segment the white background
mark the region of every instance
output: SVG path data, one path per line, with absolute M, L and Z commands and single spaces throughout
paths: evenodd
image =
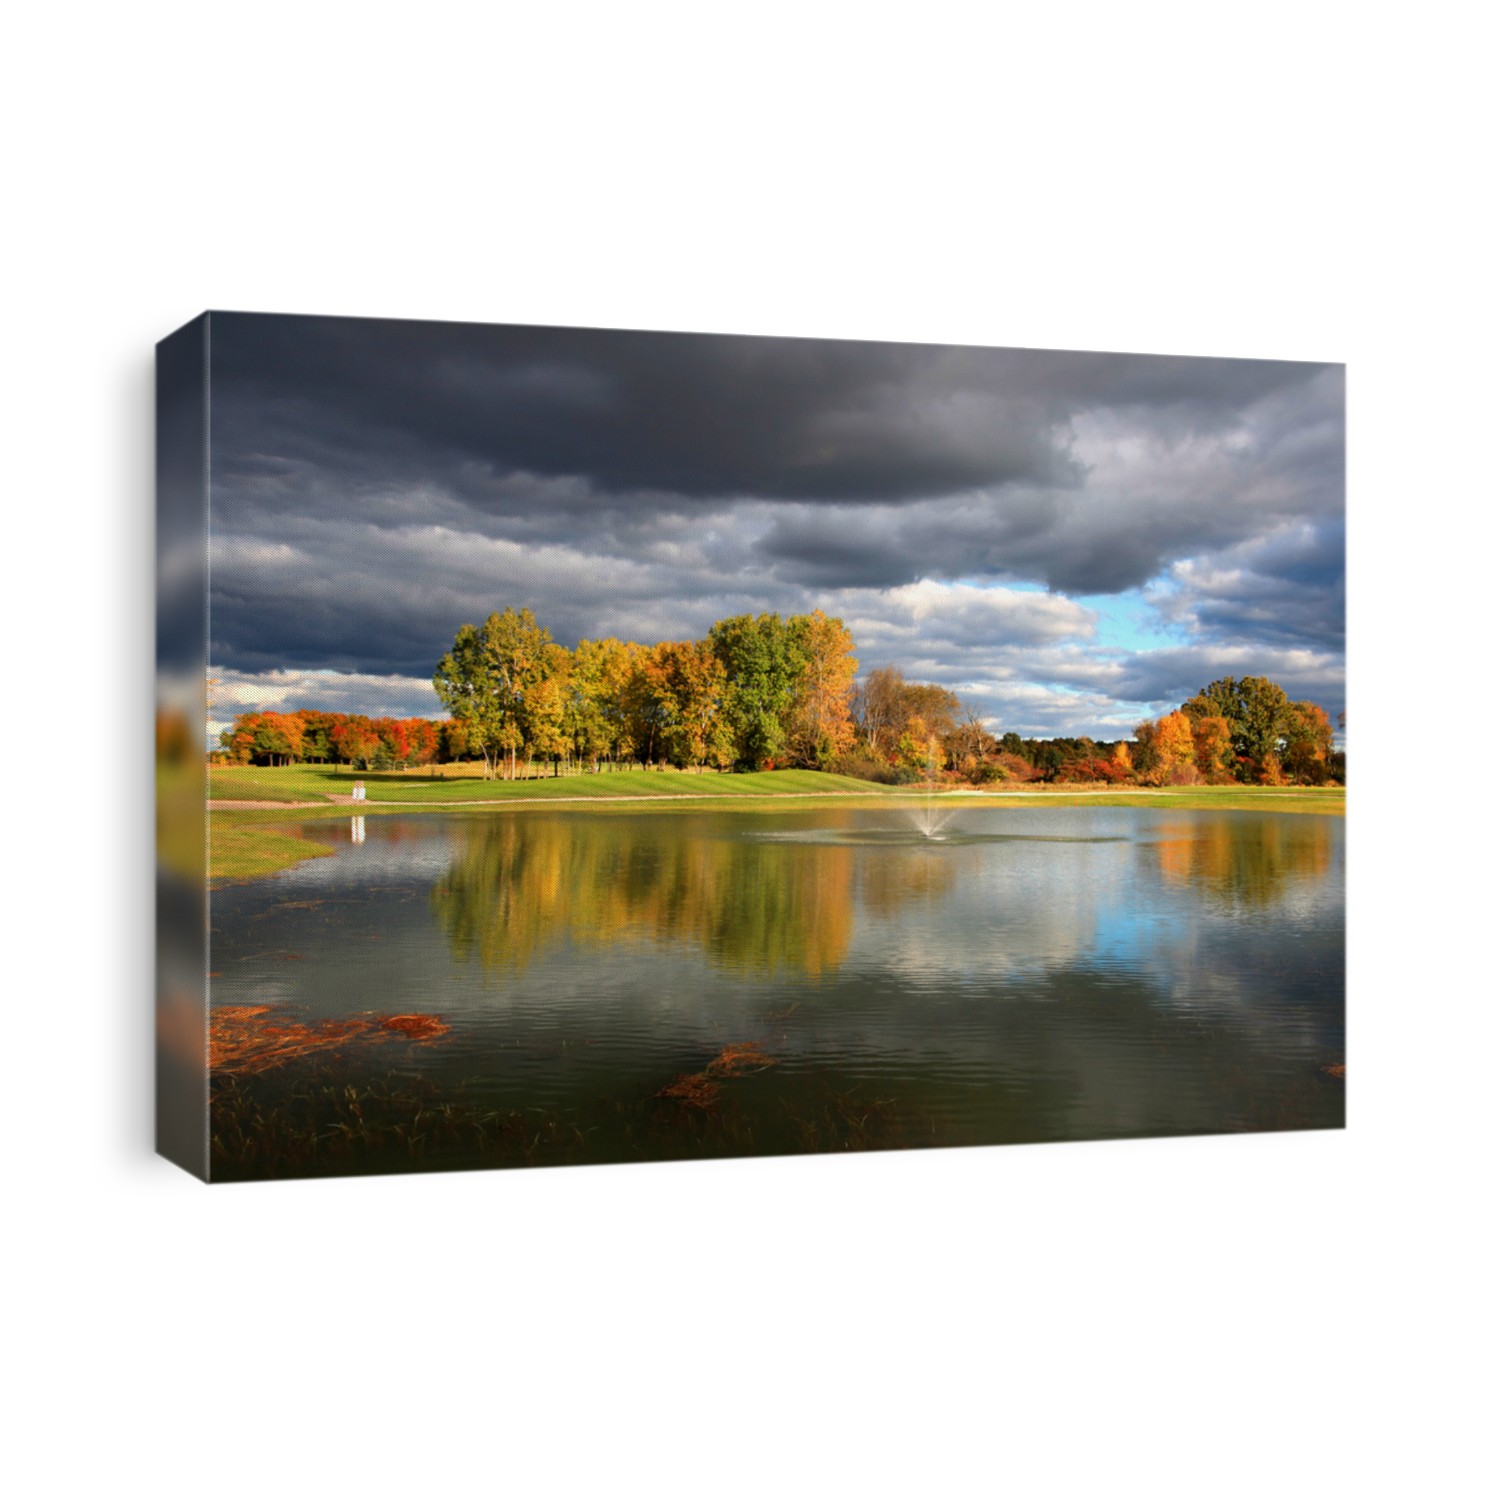
M 1493 1483 L 1494 1193 L 1495 983 L 1466 962 L 1494 934 L 1492 634 L 1495 382 L 1493 84 L 1479 6 L 778 6 L 59 6 L 6 20 L 5 125 L 7 784 L 6 1200 L 5 1464 L 16 1495 L 898 1494 L 1463 1495 Z M 149 1155 L 150 358 L 154 340 L 206 307 L 1347 360 L 1351 426 L 1350 1130 L 1329 1134 L 207 1189 Z

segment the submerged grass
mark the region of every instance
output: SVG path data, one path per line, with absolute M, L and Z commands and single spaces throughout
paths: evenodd
M 486 1159 L 503 1143 L 519 1144 L 526 1124 L 521 1113 L 490 1109 L 449 1099 L 431 1082 L 395 1074 L 354 1084 L 320 1072 L 271 1096 L 256 1088 L 253 1080 L 233 1075 L 215 1076 L 211 1099 L 212 1176 L 217 1180 L 250 1180 L 364 1171 L 422 1170 L 452 1157 Z
M 280 828 L 215 812 L 210 819 L 208 872 L 210 880 L 219 882 L 255 879 L 298 864 L 308 859 L 333 854 L 332 846 L 299 837 Z
M 930 1122 L 898 1107 L 895 1098 L 875 1098 L 828 1081 L 798 1088 L 796 1102 L 742 1098 L 731 1083 L 771 1069 L 777 1062 L 753 1042 L 724 1047 L 705 1067 L 645 1097 L 613 1096 L 566 1109 L 515 1106 L 482 1093 L 474 1079 L 443 1082 L 400 1068 L 350 1077 L 350 1056 L 314 1047 L 280 1057 L 263 1068 L 215 1070 L 211 1094 L 212 1177 L 222 1182 L 343 1174 L 514 1167 L 912 1148 L 936 1144 Z

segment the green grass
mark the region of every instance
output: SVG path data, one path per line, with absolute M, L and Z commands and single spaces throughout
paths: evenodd
M 1033 804 L 1072 806 L 1139 806 L 1172 809 L 1233 810 L 1303 813 L 1343 816 L 1345 809 L 1344 787 L 1266 787 L 1236 786 L 1150 789 L 1126 788 L 1090 792 L 1038 786 L 1003 788 L 975 795 L 970 802 L 989 801 L 1000 807 Z
M 606 799 L 624 797 L 750 798 L 794 794 L 834 794 L 889 795 L 893 789 L 847 777 L 809 770 L 734 773 L 632 770 L 513 781 L 487 780 L 452 767 L 408 771 L 353 774 L 346 769 L 302 765 L 280 768 L 212 767 L 209 792 L 214 799 L 278 802 L 319 801 L 331 796 L 348 796 L 356 779 L 364 780 L 369 804 L 397 802 L 415 807 L 540 799 Z
M 485 780 L 467 767 L 446 767 L 400 772 L 352 773 L 346 768 L 301 765 L 283 768 L 213 767 L 209 794 L 216 799 L 274 803 L 321 802 L 332 796 L 347 796 L 356 778 L 365 781 L 368 800 L 363 810 L 415 811 L 424 806 L 452 808 L 468 803 L 659 798 L 724 799 L 739 802 L 807 795 L 877 798 L 925 796 L 921 787 L 897 788 L 811 770 L 734 773 L 632 770 L 516 781 Z M 1089 791 L 1050 786 L 1003 784 L 967 795 L 1003 806 L 1026 800 L 1056 805 L 1148 806 L 1217 809 L 1251 809 L 1343 813 L 1344 788 L 1251 787 L 1241 786 L 1152 789 L 1123 788 Z

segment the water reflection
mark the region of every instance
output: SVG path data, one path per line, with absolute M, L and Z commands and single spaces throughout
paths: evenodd
M 352 849 L 340 822 L 303 825 L 343 845 L 337 856 L 214 894 L 214 1006 L 279 1007 L 275 1023 L 325 1034 L 396 1012 L 438 1015 L 445 1031 L 408 1059 L 393 1040 L 254 1075 L 217 1102 L 216 1128 L 237 1174 L 341 1169 L 352 1153 L 370 1169 L 628 1159 L 1332 1126 L 1343 1122 L 1342 1088 L 1323 1069 L 1343 1063 L 1343 848 L 1341 823 L 1294 816 L 1044 808 L 960 811 L 939 841 L 921 839 L 882 811 L 491 814 L 367 819 L 367 843 Z M 754 1048 L 767 1062 L 736 1076 L 711 1072 L 728 1047 Z M 403 1133 L 417 1115 L 442 1122 L 415 1153 Z M 677 1082 L 710 1078 L 712 1100 L 672 1093 Z M 296 1140 L 265 1139 L 263 1121 L 299 1126 Z
M 565 944 L 595 948 L 647 943 L 697 946 L 722 966 L 756 973 L 797 972 L 813 976 L 837 968 L 848 952 L 854 925 L 854 850 L 835 846 L 773 846 L 726 837 L 663 839 L 655 825 L 614 820 L 511 819 L 475 821 L 463 830 L 461 849 L 431 894 L 434 911 L 457 956 L 496 971 L 519 972 L 543 951 Z
M 881 917 L 890 917 L 915 900 L 931 900 L 947 896 L 953 891 L 961 869 L 975 870 L 978 860 L 977 851 L 958 849 L 917 848 L 889 850 L 881 858 L 862 862 L 859 874 L 859 898 L 866 909 Z
M 653 819 L 489 818 L 466 823 L 430 898 L 434 913 L 456 956 L 497 973 L 519 974 L 541 954 L 567 946 L 592 949 L 669 945 L 702 952 L 719 966 L 752 974 L 824 975 L 838 971 L 848 957 L 861 912 L 903 940 L 907 964 L 936 943 L 923 966 L 945 967 L 954 949 L 931 917 L 940 903 L 963 907 L 966 961 L 986 956 L 1007 970 L 1027 955 L 1049 964 L 1098 941 L 1096 923 L 1110 912 L 1108 862 L 1095 846 L 1127 843 L 1113 828 L 1087 837 L 956 828 L 951 841 L 906 841 L 860 823 L 852 813 L 832 813 L 807 828 L 767 832 L 685 817 L 669 838 Z M 1329 874 L 1335 830 L 1321 817 L 1163 817 L 1135 844 L 1163 891 L 1187 890 L 1225 908 L 1270 908 Z M 1002 847 L 1015 852 L 995 864 Z
M 1236 818 L 1229 814 L 1215 818 L 1163 818 L 1151 840 L 1142 846 L 1166 886 L 1191 887 L 1226 904 L 1265 907 L 1284 899 L 1294 883 L 1319 880 L 1328 873 L 1333 854 L 1333 826 L 1327 818 L 1299 816 Z

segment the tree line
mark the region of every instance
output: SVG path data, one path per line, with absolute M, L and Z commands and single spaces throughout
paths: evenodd
M 529 609 L 505 609 L 478 625 L 463 625 L 435 671 L 434 687 L 467 754 L 484 760 L 486 775 L 514 778 L 522 763 L 549 765 L 554 775 L 571 770 L 610 770 L 624 764 L 718 770 L 788 766 L 828 769 L 854 738 L 851 705 L 858 666 L 849 630 L 820 611 L 784 619 L 777 613 L 737 616 L 716 622 L 703 640 L 643 644 L 611 638 L 582 641 L 571 651 L 554 640 Z
M 707 770 L 807 767 L 895 785 L 944 778 L 973 785 L 1007 781 L 1166 785 L 1343 781 L 1344 767 L 1324 711 L 1261 677 L 1221 678 L 1163 717 L 1138 724 L 1133 740 L 1097 741 L 1088 737 L 1025 738 L 989 732 L 977 708 L 940 684 L 908 681 L 898 667 L 879 667 L 858 681 L 854 642 L 843 622 L 817 611 L 784 619 L 774 612 L 721 619 L 701 640 L 644 644 L 611 638 L 581 641 L 572 651 L 554 640 L 529 609 L 508 609 L 460 629 L 432 679 L 449 718 L 379 718 L 314 710 L 243 713 L 221 736 L 220 759 L 242 764 L 337 763 L 374 770 L 480 760 L 489 778 L 608 771 L 631 765 Z
M 644 644 L 611 638 L 581 641 L 573 651 L 556 642 L 529 609 L 505 609 L 478 625 L 463 625 L 435 670 L 434 686 L 448 720 L 378 718 L 313 711 L 245 713 L 221 734 L 221 759 L 272 766 L 306 760 L 377 769 L 466 760 L 482 761 L 487 777 L 611 770 L 627 765 L 709 769 L 792 767 L 830 768 L 855 738 L 851 707 L 858 667 L 849 630 L 820 611 L 784 619 L 774 612 L 721 619 L 702 640 Z
M 1309 701 L 1292 701 L 1279 685 L 1263 677 L 1223 678 L 1212 683 L 1165 717 L 1138 725 L 1132 757 L 1137 775 L 1151 785 L 1247 783 L 1277 785 L 1286 783 L 1315 784 L 1344 780 L 1344 754 L 1334 750 L 1332 726 L 1324 709 Z
M 366 769 L 406 768 L 465 758 L 449 724 L 421 717 L 395 718 L 302 709 L 288 712 L 252 711 L 239 715 L 230 728 L 221 732 L 219 760 L 237 764 L 285 765 L 299 762 L 345 764 Z
M 937 684 L 908 682 L 897 667 L 874 670 L 858 685 L 852 708 L 858 732 L 857 750 L 841 758 L 835 769 L 872 780 L 901 783 L 928 779 L 940 770 L 957 782 L 1025 781 L 1148 785 L 1295 784 L 1317 785 L 1344 780 L 1344 754 L 1334 750 L 1332 727 L 1322 707 L 1307 701 L 1292 701 L 1280 686 L 1263 677 L 1223 678 L 1210 684 L 1168 715 L 1138 724 L 1133 740 L 1097 741 L 1089 737 L 1024 738 L 1011 731 L 997 737 L 986 729 L 978 709 Z

